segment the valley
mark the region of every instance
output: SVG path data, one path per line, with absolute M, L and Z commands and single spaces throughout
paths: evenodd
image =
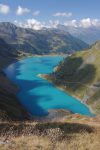
M 60 30 L 49 29 L 48 31 L 44 30 L 39 31 L 35 31 L 30 29 L 24 29 L 16 26 L 10 23 L 0 23 L 0 150 L 20 149 L 22 150 L 27 149 L 31 150 L 36 149 L 51 150 L 55 149 L 59 150 L 68 148 L 68 150 L 91 150 L 97 150 L 100 146 L 100 83 L 99 85 L 100 77 L 100 42 L 96 42 L 95 44 L 91 46 L 80 40 L 74 37 L 68 33 Z M 34 100 L 39 100 L 41 95 L 46 95 L 45 99 L 42 99 L 43 105 L 38 101 L 38 106 L 47 107 L 49 114 L 47 118 L 32 116 L 28 110 L 18 99 L 19 88 L 18 81 L 23 87 L 24 94 L 22 93 L 21 97 L 25 96 L 28 101 L 27 103 L 30 107 L 29 98 L 27 95 L 29 91 L 30 97 L 32 102 L 34 96 Z M 17 72 L 17 76 L 11 76 L 10 81 L 3 70 L 9 66 L 13 68 L 10 70 L 10 74 L 13 73 L 14 65 L 19 62 L 21 63 L 20 67 L 15 69 Z M 83 109 L 78 108 L 78 104 L 84 105 L 85 104 L 91 108 L 96 115 L 95 116 L 88 115 L 83 113 Z M 64 110 L 66 101 L 74 99 L 72 100 L 79 100 L 75 107 L 73 105 L 74 111 Z M 56 61 L 55 57 L 64 57 L 63 61 L 62 58 L 59 64 L 53 62 Z M 55 90 L 49 90 L 53 87 L 59 87 L 65 91 Z M 36 58 L 36 62 L 29 63 L 31 58 Z M 64 96 L 68 95 L 66 99 L 62 101 L 61 92 Z M 31 106 L 34 107 L 35 112 L 39 114 L 40 113 L 36 109 L 31 102 Z M 51 102 L 53 99 L 55 102 L 55 106 L 53 107 Z M 26 66 L 22 65 L 24 64 L 23 60 L 28 60 L 29 62 L 26 61 Z M 47 61 L 47 57 L 50 59 L 51 56 L 54 59 Z M 46 90 L 42 87 L 44 82 Z M 45 62 L 46 66 L 42 66 L 43 62 Z M 16 82 L 11 82 L 14 80 L 12 79 L 16 78 Z M 50 97 L 50 93 L 56 97 Z M 28 83 L 25 88 L 24 82 Z M 32 79 L 29 82 L 28 76 Z M 48 84 L 51 88 L 46 88 Z M 35 83 L 33 77 L 37 80 L 38 79 Z M 69 93 L 72 97 L 72 99 L 70 98 Z M 63 109 L 56 109 L 62 107 Z M 54 109 L 50 111 L 51 107 Z M 78 112 L 79 109 L 82 113 Z M 51 71 L 55 68 L 53 72 Z M 38 73 L 38 68 L 40 70 Z M 42 58 L 45 56 L 45 59 Z M 26 68 L 24 71 L 24 67 Z M 28 91 L 27 93 L 26 88 Z
M 4 40 L 5 40 L 6 44 L 7 42 L 11 48 L 12 48 L 14 52 L 19 51 L 21 51 L 27 53 L 35 54 L 39 55 L 52 54 L 66 54 L 74 52 L 80 50 L 88 48 L 89 46 L 88 44 L 81 40 L 76 38 L 67 32 L 57 29 L 46 29 L 38 30 L 38 31 L 26 28 L 22 28 L 15 25 L 11 23 L 7 22 L 1 22 L 0 25 L 0 38 Z

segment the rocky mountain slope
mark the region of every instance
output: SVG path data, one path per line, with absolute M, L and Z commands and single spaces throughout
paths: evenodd
M 35 54 L 40 54 L 61 53 L 71 53 L 75 51 L 81 50 L 87 48 L 88 48 L 89 45 L 82 41 L 74 37 L 67 32 L 57 29 L 45 29 L 37 31 L 31 29 L 27 29 L 18 27 L 11 23 L 7 22 L 1 22 L 0 25 L 0 38 L 4 39 L 13 49 L 14 50 L 19 50 L 30 53 Z

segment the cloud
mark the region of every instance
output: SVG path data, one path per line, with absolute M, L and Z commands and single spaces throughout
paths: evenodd
M 67 21 L 63 24 L 66 26 L 79 27 L 85 28 L 96 27 L 100 27 L 100 20 L 98 19 L 82 18 L 84 19 L 78 20 L 80 21 L 74 20 Z
M 55 17 L 71 17 L 72 15 L 72 13 L 70 12 L 58 12 L 53 15 Z
M 49 22 L 50 24 L 50 28 L 58 28 L 56 27 L 60 24 L 59 20 L 55 20 L 55 21 L 50 20 Z
M 78 27 L 78 25 L 77 20 L 69 20 L 71 21 L 67 21 L 63 24 L 66 26 Z
M 30 28 L 36 30 L 41 30 L 44 26 L 45 28 L 45 23 L 43 21 L 43 23 L 35 19 L 28 19 L 24 22 L 18 22 L 16 19 L 14 22 L 15 24 L 21 27 L 26 28 Z
M 35 13 L 34 11 L 32 15 L 34 16 L 38 16 L 40 13 L 40 11 L 35 11 Z
M 0 4 L 0 13 L 4 14 L 8 14 L 10 11 L 10 7 L 8 5 Z
M 39 30 L 43 28 L 44 26 L 41 22 L 36 20 L 37 19 L 28 19 L 25 26 L 27 28 L 31 28 L 35 30 Z
M 29 13 L 30 11 L 30 9 L 21 7 L 22 6 L 18 6 L 17 10 L 16 11 L 17 16 L 18 15 L 22 15 L 26 13 Z
M 16 25 L 20 27 L 23 27 L 24 29 L 23 23 L 18 21 L 19 20 L 15 20 L 14 23 Z
M 94 19 L 87 18 L 80 20 L 79 26 L 84 28 L 88 28 L 92 26 L 100 26 L 100 20 L 98 19 Z
M 80 22 L 79 26 L 82 27 L 87 28 L 92 26 L 92 22 L 90 18 L 88 18 L 80 20 Z
M 57 28 L 60 23 L 60 21 L 58 20 L 50 20 L 49 23 L 41 22 L 33 18 L 31 19 L 27 19 L 27 20 L 23 22 L 20 22 L 16 20 L 15 19 L 14 23 L 19 26 L 25 28 L 30 28 L 36 30 L 41 30 L 43 28 Z M 81 28 L 79 27 L 83 28 L 98 27 L 100 27 L 100 21 L 99 19 L 95 19 L 85 18 L 84 19 L 78 20 L 67 20 L 67 21 L 63 23 L 63 25 L 76 28 Z

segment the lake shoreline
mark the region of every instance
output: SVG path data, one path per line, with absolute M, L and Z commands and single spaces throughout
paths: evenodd
M 53 80 L 48 80 L 46 76 L 48 75 L 46 74 L 38 74 L 37 76 L 42 78 L 46 80 L 51 83 L 57 88 L 66 93 L 74 98 L 75 98 L 83 104 L 87 106 L 92 114 L 96 115 L 94 112 L 94 111 L 91 106 L 87 105 L 87 103 L 82 101 L 82 99 L 80 99 L 74 95 L 72 95 L 68 92 L 66 92 L 66 91 L 63 87 L 59 86 L 58 86 L 54 83 L 51 81 Z M 54 69 L 55 69 L 55 68 L 54 67 Z M 75 113 L 74 112 L 74 114 L 75 114 Z
M 51 57 L 62 56 L 60 55 L 32 55 L 34 56 L 29 56 L 21 58 L 19 58 L 13 63 L 19 62 L 17 61 L 21 61 L 28 58 L 37 57 Z M 17 84 L 17 87 L 19 87 L 17 92 L 16 93 L 16 94 L 21 90 L 19 86 Z M 62 87 L 56 87 L 63 91 L 65 92 Z M 73 114 L 70 110 L 66 110 L 67 113 L 69 111 L 71 115 L 72 114 Z M 53 114 L 52 109 L 49 111 L 47 111 L 52 114 Z M 31 114 L 29 113 L 30 118 L 29 116 L 30 120 L 31 118 Z M 38 74 L 39 78 L 41 75 L 42 74 Z M 53 109 L 57 112 L 59 110 Z M 45 117 L 42 117 L 42 119 L 44 118 L 45 120 Z M 53 118 L 55 117 L 53 115 L 50 115 L 54 117 Z M 9 64 L 12 65 L 14 63 Z M 49 117 L 50 114 L 47 116 Z M 37 117 L 35 117 L 35 118 L 39 118 Z M 41 119 L 41 118 L 39 119 L 40 121 Z M 61 110 L 63 109 L 58 109 Z M 76 114 L 78 113 L 73 113 Z M 56 114 L 55 116 L 56 119 Z M 64 54 L 63 56 L 65 56 Z M 50 119 L 52 119 L 51 117 Z M 68 56 L 68 55 L 67 54 L 67 56 Z M 43 77 L 42 76 L 42 78 L 43 78 Z M 67 92 L 67 94 L 68 94 L 68 93 Z M 33 117 L 33 118 L 34 118 L 34 117 Z
M 61 55 L 59 54 L 53 55 L 55 54 L 43 55 L 35 55 L 33 54 L 31 55 L 27 53 L 26 53 L 16 56 L 13 60 L 13 58 L 9 60 L 7 58 L 7 62 L 5 63 L 1 66 L 0 77 L 1 79 L 3 76 L 3 80 L 7 80 L 6 85 L 2 83 L 2 80 L 0 85 L 2 86 L 3 84 L 4 89 L 8 90 L 10 92 L 14 93 L 15 96 L 17 100 L 16 100 L 20 105 L 22 108 L 23 109 L 25 109 L 27 116 L 28 119 L 31 120 L 31 115 L 27 110 L 22 104 L 19 99 L 18 99 L 16 95 L 17 95 L 17 94 L 21 89 L 19 88 L 21 87 L 11 81 L 8 77 L 4 70 L 9 66 L 19 61 L 21 61 L 28 58 L 37 57 L 50 57 L 61 56 L 65 56 L 66 54 Z M 11 86 L 11 92 L 9 87 L 8 89 L 7 87 Z

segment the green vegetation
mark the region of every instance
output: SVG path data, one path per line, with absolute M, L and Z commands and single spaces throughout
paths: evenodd
M 96 113 L 100 113 L 100 74 L 100 42 L 98 42 L 94 44 L 89 50 L 81 52 L 78 52 L 71 56 L 64 59 L 64 61 L 59 64 L 55 72 L 48 76 L 46 76 L 47 79 L 53 81 L 56 85 L 61 87 L 72 95 L 80 99 L 84 102 L 85 102 L 91 106 L 95 112 Z

